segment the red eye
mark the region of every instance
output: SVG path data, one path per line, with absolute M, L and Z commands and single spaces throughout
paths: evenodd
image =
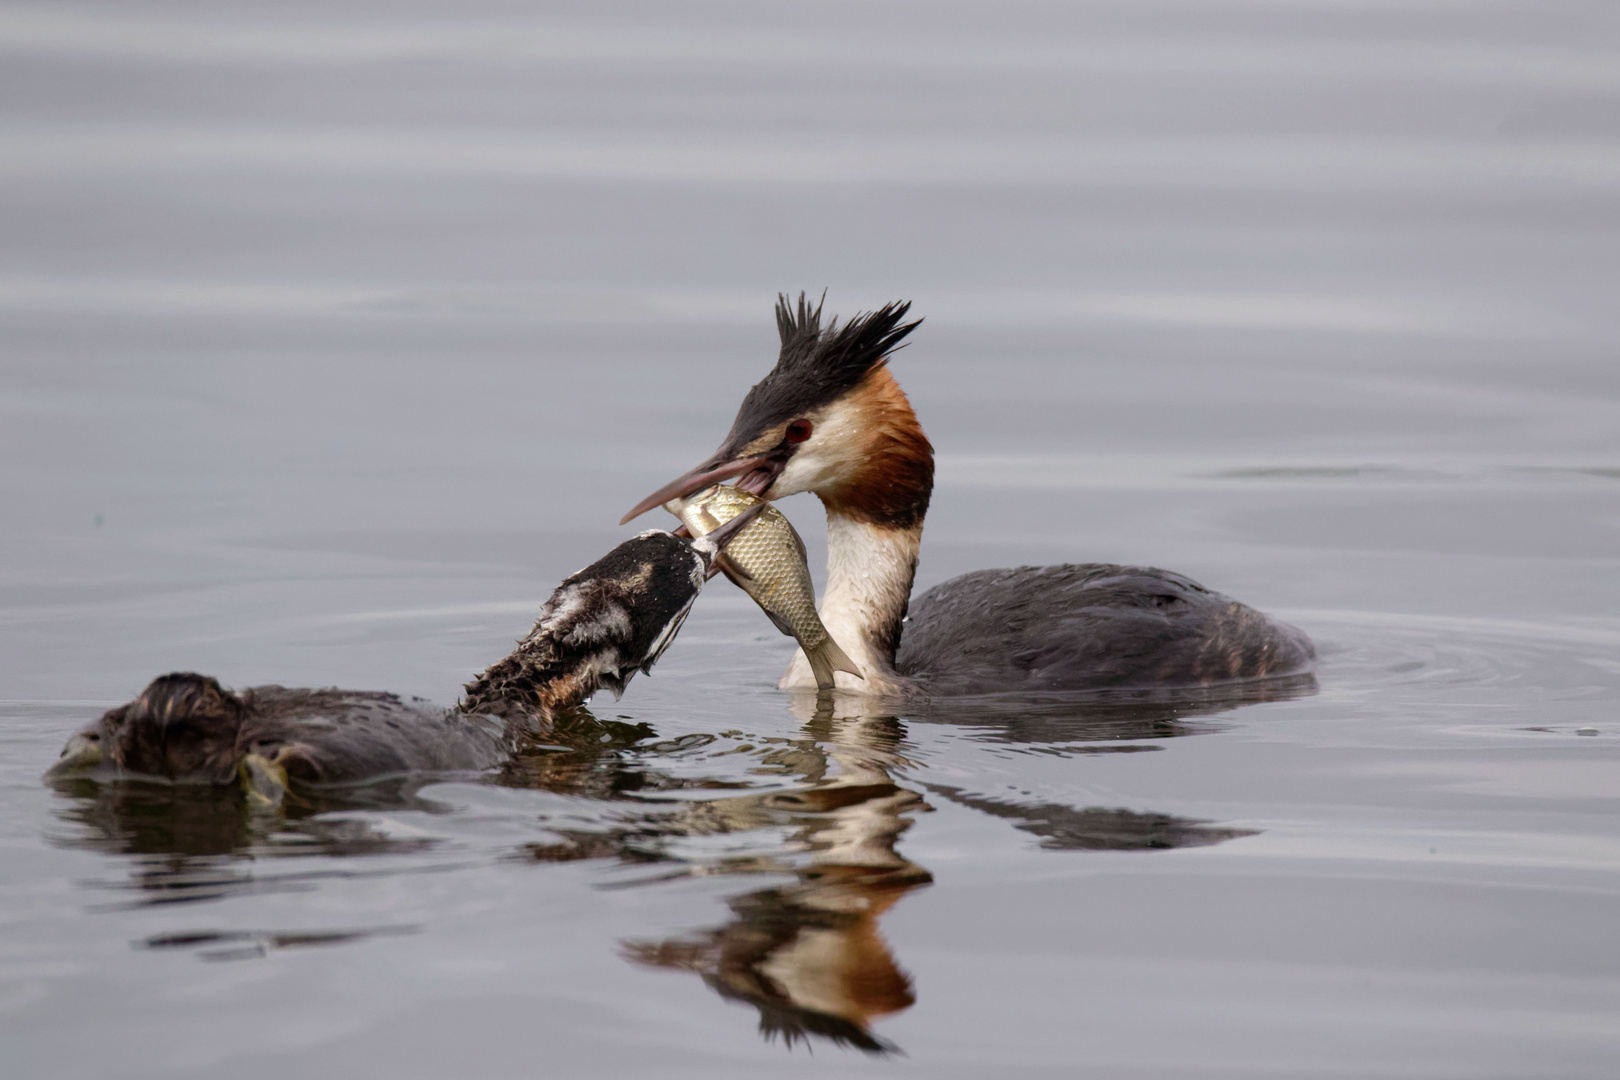
M 798 419 L 789 424 L 786 430 L 786 440 L 790 445 L 804 442 L 811 436 L 813 429 L 812 425 L 808 420 Z

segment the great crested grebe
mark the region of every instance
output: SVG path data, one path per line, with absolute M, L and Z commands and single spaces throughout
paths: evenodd
M 898 303 L 822 328 L 820 305 L 810 306 L 802 293 L 795 308 L 782 296 L 775 311 L 782 345 L 777 365 L 746 394 L 730 432 L 715 455 L 638 504 L 624 519 L 733 476 L 737 486 L 772 500 L 810 490 L 822 500 L 828 519 L 828 575 L 819 616 L 867 677 L 863 682 L 839 674 L 839 687 L 889 694 L 918 689 L 946 693 L 1196 686 L 1302 673 L 1312 666 L 1315 650 L 1304 633 L 1174 573 L 1149 567 L 1077 564 L 981 571 L 943 582 L 908 604 L 933 482 L 933 450 L 886 359 L 921 321 L 902 322 L 911 305 Z M 808 664 L 799 653 L 779 683 L 784 689 L 813 686 Z
M 45 779 L 147 777 L 188 783 L 229 784 L 240 778 L 248 790 L 275 804 L 291 786 L 355 784 L 406 773 L 483 770 L 506 762 L 526 734 L 538 733 L 604 686 L 620 692 L 636 673 L 648 671 L 675 636 L 713 568 L 715 554 L 757 515 L 746 511 L 701 539 L 688 541 L 662 531 L 648 531 L 630 539 L 562 583 L 546 603 L 535 626 L 512 653 L 466 684 L 463 702 L 453 710 L 383 692 L 260 686 L 233 693 L 208 676 L 183 671 L 156 678 L 134 701 L 108 712 L 71 739 Z

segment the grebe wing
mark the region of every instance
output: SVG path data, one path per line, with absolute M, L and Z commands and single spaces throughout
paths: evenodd
M 1109 687 L 1184 686 L 1293 674 L 1308 670 L 1316 653 L 1304 633 L 1175 573 L 1153 568 L 1102 564 L 1064 564 L 973 572 L 945 582 L 912 601 L 896 662 L 899 671 L 942 693 L 1085 690 Z

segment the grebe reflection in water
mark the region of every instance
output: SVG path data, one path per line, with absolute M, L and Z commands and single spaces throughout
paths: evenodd
M 852 696 L 834 704 L 827 696 L 796 693 L 790 706 L 802 722 L 801 738 L 763 755 L 802 781 L 790 791 L 744 795 L 685 807 L 674 817 L 702 830 L 789 828 L 788 851 L 774 860 L 751 855 L 693 865 L 688 874 L 777 872 L 789 876 L 787 883 L 728 898 L 731 917 L 721 925 L 667 939 L 628 941 L 623 954 L 635 963 L 695 973 L 721 998 L 756 1008 L 762 1035 L 791 1045 L 814 1037 L 881 1055 L 899 1049 L 872 1030 L 873 1023 L 911 1007 L 920 992 L 886 941 L 879 924 L 908 894 L 933 882 L 932 874 L 906 857 L 899 845 L 915 814 L 935 809 L 909 786 L 922 768 L 908 742 L 907 720 L 861 710 L 868 698 Z M 1006 821 L 1019 833 L 1037 836 L 1039 850 L 1070 852 L 1143 852 L 1217 844 L 1256 833 L 1171 814 L 1115 807 L 1069 806 L 1027 799 L 1021 803 L 952 786 L 922 783 L 928 794 Z M 1195 730 L 1167 728 L 1166 716 L 1208 714 L 1233 706 L 1190 700 L 1184 712 L 1168 701 L 1111 704 L 1088 732 L 1085 709 L 1070 708 L 1066 728 L 1040 729 L 1065 741 L 1049 753 L 1085 753 L 1106 747 L 1122 748 L 1120 739 L 1162 738 Z M 974 709 L 954 718 L 947 710 L 933 710 L 925 723 L 969 723 L 995 740 L 990 714 Z M 1027 729 L 1017 708 L 1002 713 L 1007 732 Z M 633 850 L 643 862 L 653 850 L 644 834 Z M 643 881 L 667 881 L 669 873 Z M 598 836 L 593 851 L 604 855 Z

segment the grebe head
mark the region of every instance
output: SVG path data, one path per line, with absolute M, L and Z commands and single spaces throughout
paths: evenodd
M 816 492 L 834 513 L 911 528 L 925 512 L 932 483 L 932 450 L 906 399 L 886 367 L 887 358 L 922 320 L 903 322 L 910 303 L 892 303 L 838 325 L 836 318 L 823 329 L 821 304 L 811 306 L 802 292 L 796 306 L 779 296 L 776 313 L 781 342 L 780 358 L 771 372 L 747 393 L 728 435 L 714 456 L 639 503 L 624 520 L 723 480 L 740 477 L 736 486 L 771 500 L 806 491 Z
M 549 721 L 584 702 L 601 686 L 620 695 L 637 672 L 648 672 L 676 636 L 725 545 L 748 526 L 768 504 L 760 502 L 704 536 L 690 541 L 665 531 L 651 529 L 621 543 L 605 556 L 563 581 L 544 605 L 539 620 L 513 653 L 490 667 L 465 686 L 462 711 L 505 716 L 536 716 Z
M 110 711 L 70 740 L 60 759 L 47 773 L 47 779 L 87 774 L 104 764 L 118 771 L 185 782 L 222 783 L 233 778 L 238 762 L 237 741 L 245 711 L 244 702 L 211 678 L 186 671 L 157 677 L 133 702 Z
M 574 668 L 564 673 L 563 683 L 572 684 L 594 679 L 620 695 L 635 672 L 648 672 L 676 636 L 704 582 L 712 575 L 715 558 L 767 505 L 760 502 L 701 538 L 690 541 L 660 530 L 650 530 L 622 543 L 600 560 L 564 581 L 545 605 L 539 622 L 527 640 L 538 644 L 543 637 L 552 648 L 553 659 L 567 657 Z

